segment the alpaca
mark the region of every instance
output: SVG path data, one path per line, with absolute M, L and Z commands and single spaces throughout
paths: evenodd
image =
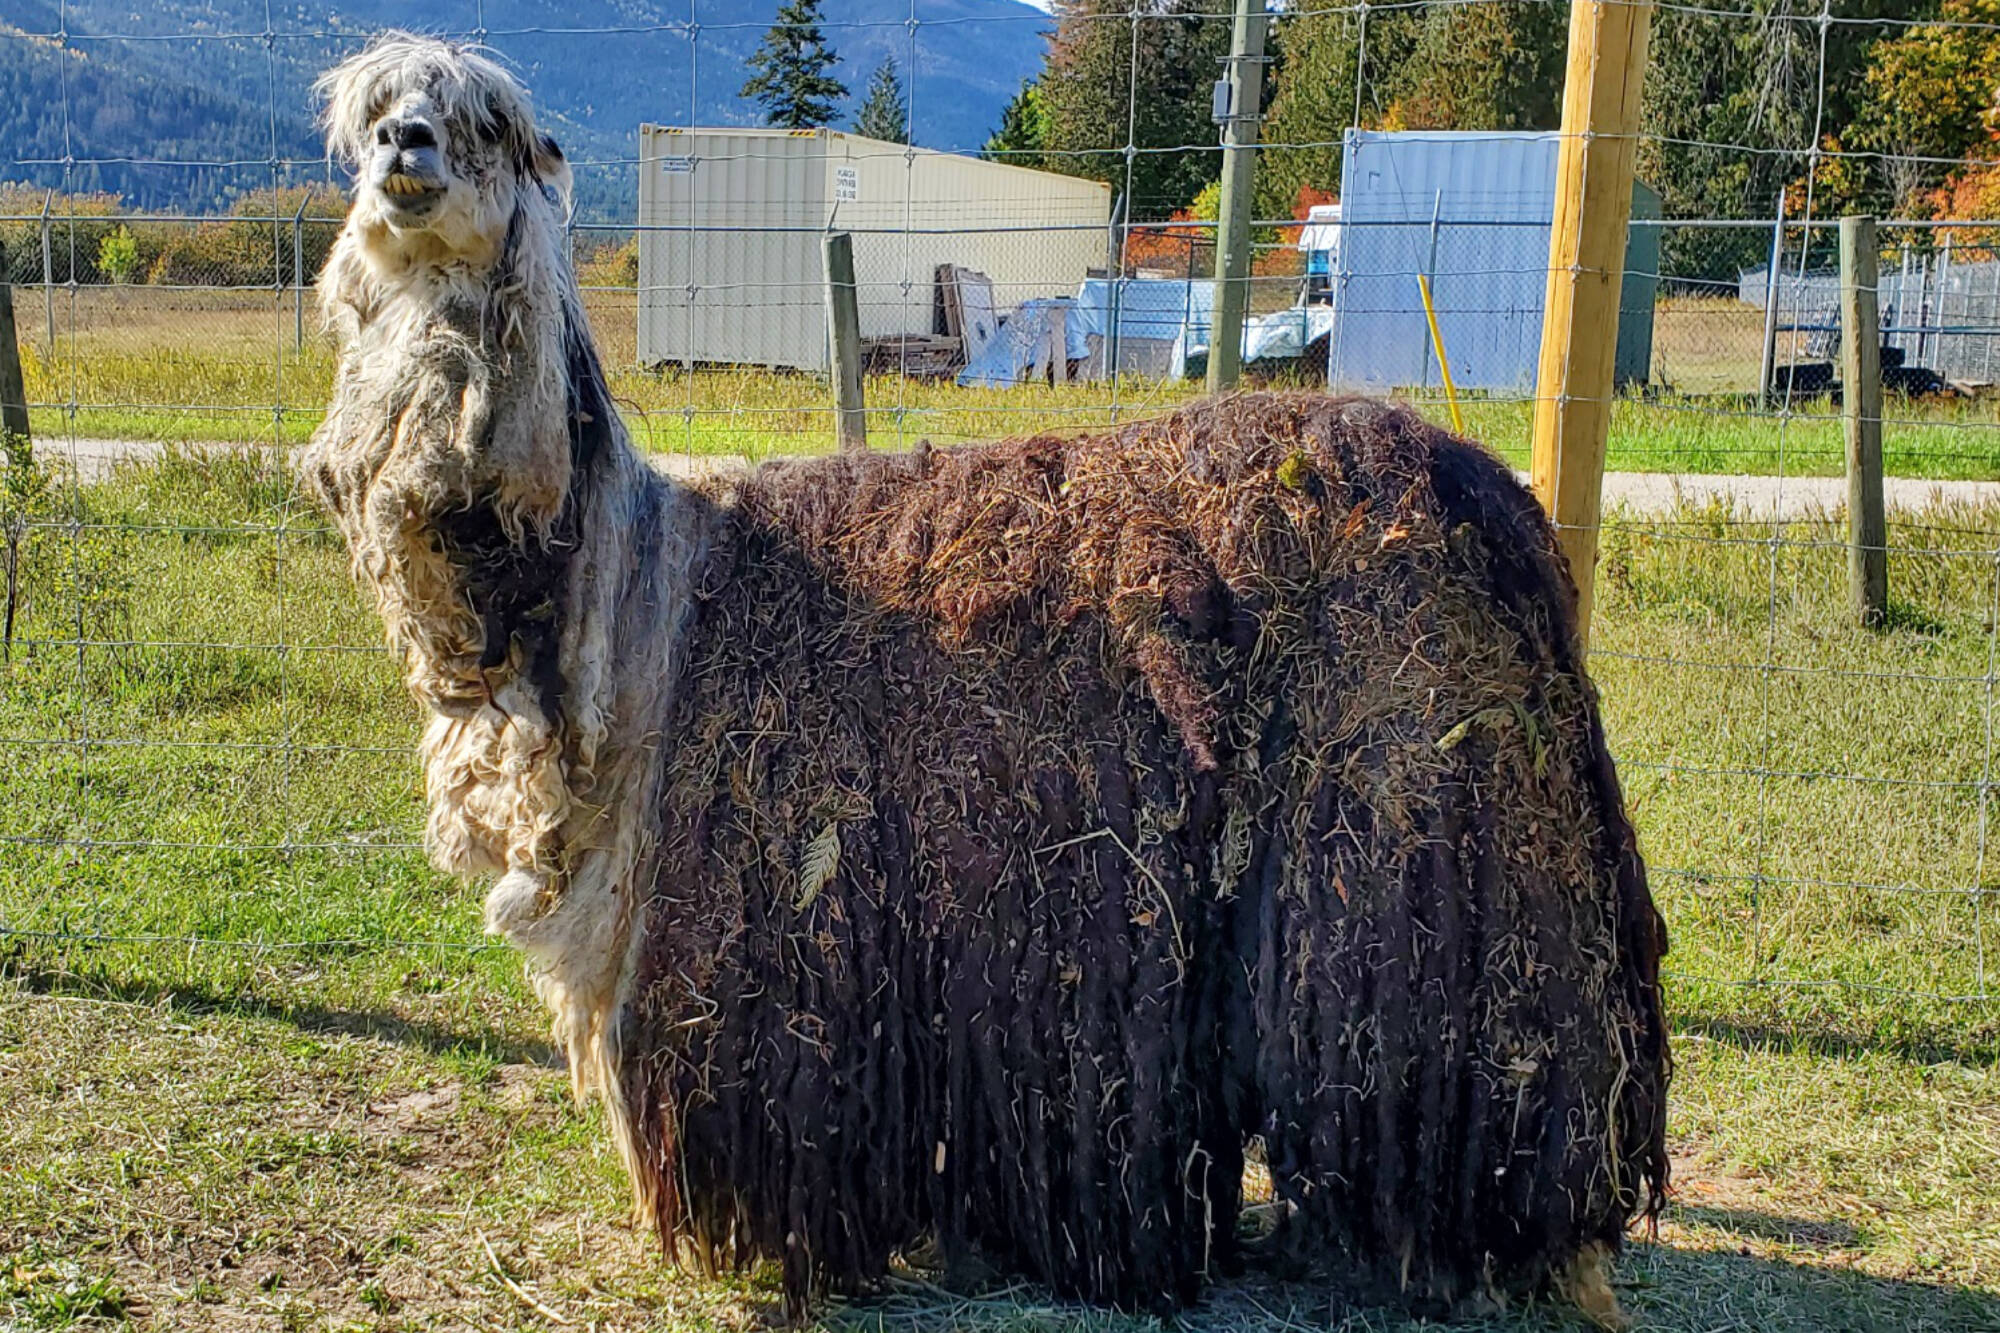
M 447 871 L 492 877 L 485 922 L 522 949 L 580 1091 L 601 1098 L 639 1203 L 672 1258 L 708 1269 L 779 1260 L 795 1314 L 822 1290 L 866 1288 L 898 1256 L 928 1245 L 949 1265 L 990 1262 L 1087 1299 L 1167 1310 L 1245 1260 L 1236 1230 L 1246 1152 L 1264 1152 L 1282 1218 L 1264 1247 L 1348 1287 L 1427 1308 L 1474 1308 L 1553 1287 L 1611 1323 L 1604 1259 L 1663 1196 L 1667 1050 L 1657 973 L 1665 945 L 1577 645 L 1574 590 L 1536 504 L 1492 458 L 1396 407 L 1299 393 L 1224 397 L 1107 433 L 780 463 L 678 484 L 639 457 L 612 406 L 563 245 L 568 171 L 513 78 L 472 50 L 389 33 L 323 78 L 329 142 L 359 173 L 353 208 L 319 284 L 342 354 L 334 400 L 301 470 L 336 522 L 423 708 L 429 855 Z

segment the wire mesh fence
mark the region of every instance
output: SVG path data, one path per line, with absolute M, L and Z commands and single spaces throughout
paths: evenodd
M 384 954 L 483 949 L 462 899 L 422 865 L 413 715 L 333 538 L 291 487 L 285 454 L 316 426 L 334 371 L 310 286 L 339 226 L 341 180 L 296 140 L 312 111 L 306 73 L 363 40 L 329 26 L 293 31 L 261 12 L 230 31 L 4 32 L 0 41 L 99 53 L 132 43 L 187 55 L 220 44 L 269 124 L 267 149 L 118 158 L 81 147 L 87 98 L 69 93 L 41 136 L 12 144 L 0 219 L 36 438 L 6 469 L 7 662 L 0 676 L 0 936 L 73 967 L 188 967 L 196 957 L 293 958 L 286 985 L 380 969 Z M 1656 116 L 1641 162 L 1740 177 L 1733 211 L 1638 210 L 1626 268 L 1611 456 L 1613 471 L 1733 476 L 1733 499 L 1659 504 L 1615 476 L 1608 490 L 1592 654 L 1611 733 L 1673 936 L 1677 1002 L 1691 1012 L 1810 1011 L 1853 1022 L 1949 1023 L 1993 1005 L 1992 734 L 2000 612 L 2000 504 L 1991 488 L 1945 489 L 1890 514 L 1893 614 L 1887 630 L 1854 629 L 1844 616 L 1845 528 L 1821 481 L 1842 470 L 1830 222 L 1821 203 L 1836 167 L 1914 171 L 1907 158 L 1830 145 L 1822 127 L 1830 32 L 1892 37 L 1915 24 L 1823 7 L 1661 11 L 1716 41 L 1760 40 L 1806 114 L 1746 121 L 1740 139 L 1718 143 Z M 571 241 L 589 315 L 635 437 L 687 467 L 832 447 L 818 240 L 833 227 L 856 235 L 872 442 L 892 448 L 1124 422 L 1196 395 L 1213 311 L 1214 229 L 1190 186 L 1214 177 L 1214 143 L 1158 116 L 1166 48 L 1204 89 L 1228 13 L 1149 1 L 1065 6 L 1066 22 L 1115 37 L 1116 112 L 1089 143 L 991 151 L 937 133 L 955 91 L 925 71 L 954 64 L 971 22 L 954 7 L 913 0 L 906 15 L 832 25 L 834 41 L 891 48 L 913 80 L 905 109 L 919 149 L 849 137 L 584 125 L 626 151 L 573 153 L 580 193 Z M 1277 18 L 1281 40 L 1324 22 L 1352 38 L 1353 65 L 1323 72 L 1324 130 L 1264 136 L 1259 171 L 1297 196 L 1256 223 L 1249 336 L 1252 378 L 1401 396 L 1442 418 L 1442 351 L 1464 393 L 1469 431 L 1525 466 L 1553 203 L 1535 168 L 1443 163 L 1438 183 L 1418 177 L 1423 107 L 1387 103 L 1405 18 L 1444 28 L 1484 10 L 1555 12 L 1540 0 L 1291 7 Z M 1883 223 L 1881 302 L 1893 381 L 1883 421 L 1889 472 L 1923 481 L 2000 480 L 2000 421 L 1986 392 L 2000 363 L 2000 223 L 1963 211 Z M 709 2 L 637 23 L 582 7 L 575 22 L 504 26 L 478 6 L 439 25 L 515 61 L 529 81 L 557 48 L 655 60 L 647 119 L 692 128 L 743 78 L 733 42 L 766 26 Z M 123 180 L 200 182 L 235 202 L 190 216 L 98 191 Z M 1517 126 L 1469 125 L 1546 157 L 1553 136 Z M 1353 154 L 1405 154 L 1371 183 Z M 1050 20 L 1023 8 L 976 20 L 1040 28 Z M 1438 343 L 1425 331 L 1420 274 L 1441 316 Z M 1955 159 L 1928 164 L 1932 181 L 1985 167 Z
M 1961 244 L 1948 229 L 1937 247 L 1913 246 L 1909 234 L 1896 239 L 1894 227 L 1878 259 L 1882 344 L 1887 357 L 1885 384 L 1909 394 L 1935 393 L 1954 385 L 1982 386 L 1994 385 L 2000 354 L 2000 267 L 1991 244 Z M 1840 277 L 1837 271 L 1774 273 L 1768 265 L 1741 274 L 1738 298 L 1746 305 L 1780 312 L 1771 329 L 1784 348 L 1779 373 L 1799 378 L 1798 364 L 1829 363 L 1838 346 Z M 1820 388 L 1831 382 L 1830 367 L 1817 375 Z

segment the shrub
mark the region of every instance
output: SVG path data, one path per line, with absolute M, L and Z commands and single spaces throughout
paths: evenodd
M 635 289 L 639 282 L 639 254 L 638 239 L 636 234 L 621 243 L 601 245 L 586 255 L 579 255 L 578 276 L 580 286 Z
M 123 224 L 102 237 L 98 249 L 98 270 L 111 282 L 122 284 L 130 283 L 136 275 L 139 263 L 138 245 L 130 230 Z

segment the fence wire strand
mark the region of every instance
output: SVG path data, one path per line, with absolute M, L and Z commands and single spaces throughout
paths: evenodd
M 311 284 L 339 225 L 338 174 L 297 139 L 315 114 L 297 52 L 354 50 L 359 34 L 316 27 L 267 2 L 204 31 L 75 31 L 67 2 L 54 32 L 0 31 L 0 42 L 49 46 L 61 70 L 54 134 L 1 148 L 0 279 L 14 282 L 41 480 L 4 498 L 25 594 L 0 684 L 0 940 L 46 949 L 487 951 L 475 936 L 347 929 L 330 895 L 352 892 L 354 867 L 447 894 L 423 869 L 412 712 L 327 528 L 291 489 L 285 456 L 314 426 L 333 374 Z M 1839 475 L 1845 454 L 1832 380 L 1839 323 L 1825 180 L 1844 168 L 1962 173 L 1984 162 L 1828 141 L 1829 37 L 1849 31 L 1995 33 L 1996 23 L 1845 14 L 1827 0 L 1796 11 L 1659 3 L 1655 13 L 1735 31 L 1784 31 L 1812 81 L 1797 131 L 1723 142 L 1648 126 L 1638 146 L 1652 164 L 1723 158 L 1782 180 L 1790 199 L 1710 216 L 1635 216 L 1620 341 L 1644 328 L 1613 400 L 1612 468 L 1740 478 L 1728 503 L 1706 482 L 1666 506 L 1607 492 L 1593 661 L 1642 838 L 1675 938 L 1678 985 L 1807 997 L 1991 1006 L 1987 945 L 1995 693 L 2000 674 L 2000 490 L 1963 487 L 1891 514 L 1892 625 L 1864 632 L 1842 621 L 1845 526 L 1811 479 Z M 959 93 L 930 73 L 977 22 L 1030 31 L 1052 22 L 1028 13 L 975 17 L 912 0 L 901 17 L 820 25 L 837 47 L 899 54 L 911 146 L 825 138 L 832 207 L 747 195 L 662 215 L 683 160 L 646 135 L 621 149 L 603 126 L 571 161 L 587 201 L 569 227 L 586 306 L 637 441 L 687 467 L 829 447 L 833 428 L 816 258 L 796 273 L 780 262 L 837 228 L 853 235 L 870 365 L 866 417 L 877 448 L 1109 426 L 1192 398 L 1208 333 L 1216 232 L 1187 199 L 1143 198 L 1158 168 L 1218 149 L 1154 127 L 1149 61 L 1170 29 L 1206 51 L 1233 18 L 1226 4 L 1072 4 L 1067 21 L 1111 33 L 1105 79 L 1126 81 L 1101 140 L 988 153 L 1009 187 L 938 186 L 936 150 Z M 1256 222 L 1249 333 L 1273 349 L 1259 377 L 1402 397 L 1437 417 L 1442 390 L 1415 296 L 1420 274 L 1434 291 L 1473 433 L 1524 467 L 1548 263 L 1549 201 L 1540 186 L 1473 190 L 1462 173 L 1391 207 L 1346 178 L 1334 245 L 1312 250 L 1307 197 Z M 1881 422 L 1890 469 L 1947 482 L 2000 482 L 2000 428 L 1989 393 L 2000 373 L 2000 218 L 1941 216 L 1882 220 L 1884 345 L 1897 364 Z M 263 140 L 146 157 L 83 138 L 68 53 L 108 56 L 122 48 L 261 53 Z M 1394 181 L 1460 141 L 1439 130 L 1384 131 L 1399 16 L 1551 7 L 1550 0 L 1402 0 L 1289 6 L 1272 17 L 1282 37 L 1315 20 L 1352 24 L 1350 123 L 1261 142 L 1259 171 L 1368 156 Z M 551 39 L 658 54 L 656 126 L 701 127 L 738 78 L 732 44 L 769 26 L 703 0 L 669 21 L 491 27 L 477 0 L 469 27 L 444 34 L 485 45 L 525 72 Z M 143 906 L 147 886 L 211 872 L 220 857 L 244 885 L 283 883 L 301 904 L 235 932 L 207 911 L 172 920 Z M 996 379 L 951 349 L 938 266 L 977 269 L 1003 327 L 1042 339 Z M 796 145 L 716 129 L 685 169 L 686 180 L 777 178 Z M 152 196 L 123 206 L 95 187 L 150 174 L 237 193 L 233 206 L 179 213 Z M 1495 125 L 1486 151 L 1554 156 L 1547 132 Z

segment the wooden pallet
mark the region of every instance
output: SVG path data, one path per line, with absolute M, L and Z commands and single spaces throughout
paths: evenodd
M 960 340 L 966 363 L 976 362 L 998 336 L 999 320 L 994 307 L 993 284 L 987 274 L 949 263 L 937 266 L 936 279 L 944 334 Z
M 898 372 L 914 378 L 938 378 L 952 373 L 962 364 L 960 339 L 954 336 L 933 334 L 900 334 L 862 339 L 863 365 L 870 374 Z

